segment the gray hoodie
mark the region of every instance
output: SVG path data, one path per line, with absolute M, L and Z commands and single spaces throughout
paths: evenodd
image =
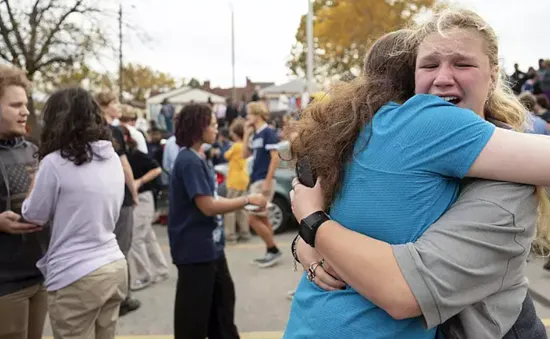
M 49 234 L 48 228 L 42 231 L 24 235 L 13 235 L 0 232 L 0 297 L 43 282 L 43 277 L 36 265 L 37 261 L 44 255 L 47 249 Z M 35 145 L 21 138 L 17 138 L 8 141 L 0 140 L 0 212 L 11 210 L 16 213 L 20 214 L 22 204 L 28 192 L 31 182 L 28 169 L 38 168 L 38 159 L 34 156 L 37 150 Z

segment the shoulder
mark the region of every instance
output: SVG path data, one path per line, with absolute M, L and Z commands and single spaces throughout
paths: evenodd
M 268 142 L 272 143 L 280 141 L 277 133 L 276 130 L 270 127 L 268 127 L 263 131 L 262 131 L 264 138 L 264 139 L 268 140 Z
M 68 160 L 63 158 L 58 150 L 45 156 L 40 162 L 40 168 L 46 169 L 55 169 L 68 162 Z
M 203 166 L 203 161 L 198 157 L 191 151 L 185 149 L 180 151 L 176 159 L 174 166 L 176 166 L 179 168 L 194 167 L 199 166 Z
M 37 152 L 38 150 L 38 146 L 32 142 L 28 140 L 24 140 L 23 143 L 24 143 L 24 147 L 28 148 L 31 152 Z
M 242 142 L 236 142 L 231 145 L 230 149 L 236 151 L 242 150 L 243 146 Z
M 109 125 L 109 129 L 110 129 L 114 137 L 115 136 L 123 136 L 122 130 L 119 127 L 115 126 Z
M 390 102 L 381 107 L 376 114 L 374 119 L 378 120 L 382 119 L 396 128 L 425 129 L 425 126 L 441 125 L 454 126 L 478 122 L 484 122 L 484 120 L 469 109 L 460 108 L 435 95 L 421 94 L 417 94 L 402 104 Z
M 139 161 L 147 161 L 151 159 L 148 155 L 136 149 L 132 152 L 130 153 L 130 157 Z
M 264 130 L 265 135 L 266 134 L 272 136 L 276 136 L 277 134 L 276 130 L 273 128 L 269 126 Z
M 432 118 L 435 116 L 441 116 L 447 119 L 451 119 L 456 116 L 460 117 L 465 116 L 471 117 L 472 119 L 479 120 L 482 119 L 472 111 L 468 109 L 458 107 L 435 95 L 423 94 L 417 94 L 408 100 L 401 106 L 400 110 L 411 113 L 418 117 L 426 117 Z M 449 114 L 453 114 L 453 116 L 449 116 Z
M 536 189 L 534 186 L 515 183 L 478 179 L 465 179 L 468 181 L 464 185 L 458 200 L 480 200 L 492 203 L 513 214 L 536 209 L 538 205 L 538 200 L 536 196 Z
M 22 143 L 21 143 L 20 147 L 15 148 L 24 162 L 33 163 L 33 162 L 37 163 L 38 161 L 38 148 L 35 144 L 30 141 L 23 139 Z

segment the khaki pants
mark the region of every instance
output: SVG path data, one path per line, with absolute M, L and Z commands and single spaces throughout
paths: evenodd
M 248 215 L 244 209 L 242 209 L 237 211 L 224 214 L 224 219 L 225 233 L 226 241 L 231 242 L 237 241 L 239 237 L 243 239 L 249 239 L 251 236 L 250 231 L 250 227 L 248 221 Z M 246 191 L 242 191 L 231 189 L 227 189 L 227 198 L 230 199 L 244 196 L 248 193 Z
M 120 303 L 125 299 L 128 290 L 127 275 L 127 264 L 125 258 L 111 263 L 103 266 L 73 283 L 56 291 L 48 292 L 48 308 L 53 335 L 55 339 L 113 339 L 115 335 L 116 324 L 119 316 Z
M 41 284 L 40 284 L 0 297 L 0 339 L 38 339 L 42 338 L 43 330 L 47 309 L 47 293 Z
M 128 260 L 130 271 L 130 275 L 133 279 L 130 283 L 130 285 L 137 280 L 144 282 L 153 282 L 157 277 L 167 275 L 169 271 L 168 265 L 158 242 L 152 226 L 155 212 L 153 195 L 151 191 L 147 191 L 139 194 L 139 203 L 134 209 L 133 217 L 134 221 L 133 235 L 130 250 L 128 254 Z

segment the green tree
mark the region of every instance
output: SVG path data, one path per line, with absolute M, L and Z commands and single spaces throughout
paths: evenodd
M 130 63 L 123 68 L 123 93 L 129 94 L 133 99 L 141 102 L 145 102 L 147 96 L 152 92 L 162 92 L 176 88 L 176 80 L 170 75 L 166 73 L 156 71 L 145 65 L 132 64 Z
M 187 85 L 188 86 L 192 88 L 200 88 L 201 86 L 201 85 L 200 81 L 195 78 L 191 78 Z
M 0 3 L 0 58 L 26 71 L 29 78 L 34 81 L 38 75 L 43 79 L 52 79 L 61 68 L 71 66 L 81 60 L 87 59 L 92 56 L 101 57 L 100 53 L 114 46 L 107 33 L 109 29 L 108 24 L 115 16 L 111 4 L 104 1 L 82 0 L 3 0 Z M 34 136 L 39 133 L 39 126 L 36 122 L 31 92 L 29 106 L 32 113 L 28 120 Z M 106 5 L 111 5 L 110 10 Z
M 42 92 L 49 95 L 59 88 L 70 86 L 80 86 L 92 91 L 97 91 L 105 89 L 111 89 L 115 87 L 116 80 L 114 76 L 108 73 L 103 73 L 95 71 L 82 61 L 75 62 L 68 66 L 58 64 L 48 66 L 36 75 L 34 81 L 35 87 Z

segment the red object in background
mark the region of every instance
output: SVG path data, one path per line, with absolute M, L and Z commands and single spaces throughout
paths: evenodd
M 216 175 L 216 180 L 218 185 L 222 184 L 224 182 L 225 178 L 226 177 L 222 174 L 217 172 Z
M 156 223 L 163 225 L 167 225 L 168 223 L 168 216 L 166 215 L 160 215 Z

